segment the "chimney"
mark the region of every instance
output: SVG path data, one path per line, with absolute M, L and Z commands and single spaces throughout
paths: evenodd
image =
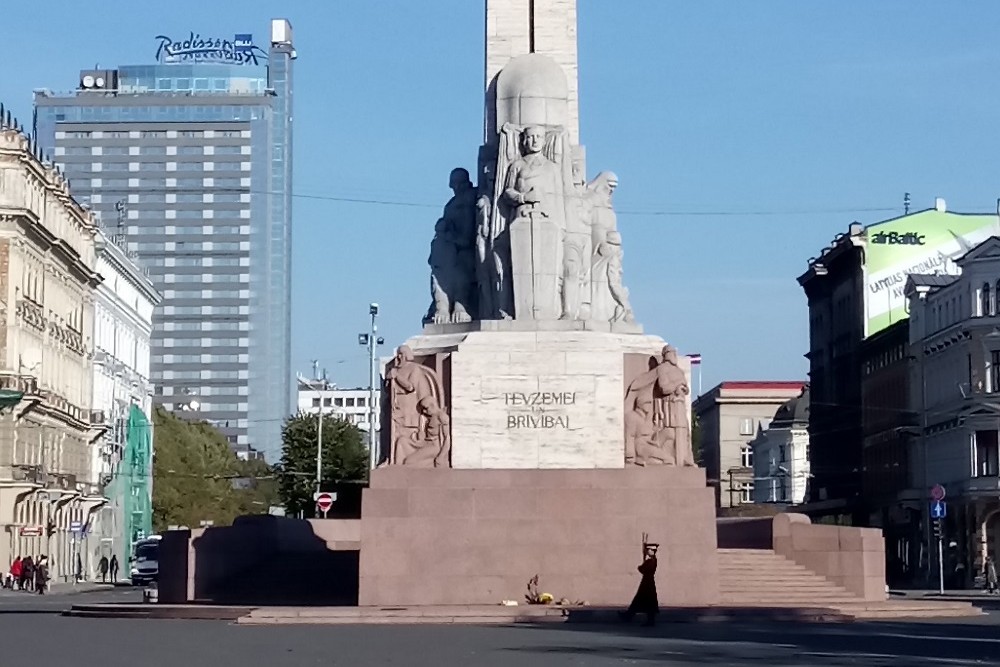
M 947 208 L 946 201 L 944 198 L 939 197 L 935 199 L 935 209 L 939 212 L 947 212 Z

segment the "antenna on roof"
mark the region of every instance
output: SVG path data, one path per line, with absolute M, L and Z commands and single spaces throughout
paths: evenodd
M 904 210 L 904 215 L 908 215 L 910 211 L 910 206 L 911 202 L 910 193 L 905 191 L 903 200 Z

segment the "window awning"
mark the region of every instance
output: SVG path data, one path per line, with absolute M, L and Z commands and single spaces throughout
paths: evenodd
M 0 410 L 16 406 L 22 399 L 24 395 L 23 392 L 6 389 L 0 389 Z

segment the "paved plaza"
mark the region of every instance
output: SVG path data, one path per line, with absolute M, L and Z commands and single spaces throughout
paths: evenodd
M 81 602 L 128 602 L 137 600 L 138 591 L 118 589 L 72 595 L 60 594 L 44 597 L 0 594 L 0 623 L 5 639 L 0 645 L 0 663 L 5 667 L 33 667 L 50 664 L 99 664 L 103 667 L 167 666 L 216 667 L 221 664 L 271 667 L 384 665 L 427 666 L 454 665 L 495 666 L 704 665 L 779 667 L 833 665 L 914 667 L 936 665 L 1000 665 L 1000 639 L 995 615 L 959 623 L 949 622 L 807 625 L 781 624 L 667 624 L 651 629 L 636 626 L 567 624 L 525 627 L 423 626 L 303 626 L 245 627 L 214 621 L 132 620 L 70 618 L 59 615 L 60 610 Z

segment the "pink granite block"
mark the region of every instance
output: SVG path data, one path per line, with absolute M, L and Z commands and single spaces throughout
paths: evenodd
M 599 505 L 598 500 L 593 493 L 586 490 L 558 488 L 543 488 L 537 490 L 537 511 L 551 517 L 569 519 L 590 517 L 596 514 Z
M 363 493 L 363 518 L 368 517 L 376 518 L 389 517 L 404 517 L 409 515 L 409 491 L 405 489 L 365 489 Z
M 474 514 L 477 519 L 487 519 L 496 517 L 511 518 L 532 518 L 536 515 L 538 507 L 538 495 L 533 489 L 513 488 L 477 488 L 474 495 Z
M 799 526 L 792 530 L 792 548 L 797 552 L 835 552 L 840 550 L 840 540 L 838 528 L 829 526 Z
M 428 516 L 446 518 L 472 518 L 474 506 L 473 500 L 474 492 L 470 489 L 430 488 L 411 489 L 409 497 L 409 503 L 410 511 L 413 516 Z

